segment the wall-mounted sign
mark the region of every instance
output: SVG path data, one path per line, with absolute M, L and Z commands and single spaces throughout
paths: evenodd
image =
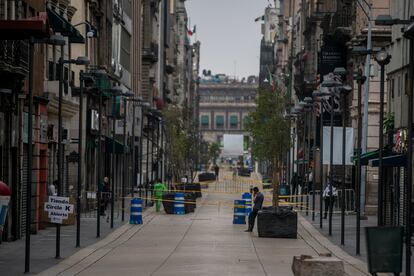
M 99 114 L 97 110 L 91 109 L 91 129 L 94 130 L 98 131 L 99 129 Z
M 322 77 L 334 71 L 335 68 L 342 67 L 346 68 L 346 48 L 341 47 L 337 46 L 334 44 L 327 44 L 322 46 L 320 51 L 319 54 L 319 62 L 318 71 L 321 77 Z

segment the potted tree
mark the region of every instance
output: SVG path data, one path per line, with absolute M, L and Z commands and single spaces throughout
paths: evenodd
M 297 238 L 297 214 L 293 210 L 279 205 L 279 195 L 280 177 L 283 165 L 283 157 L 290 147 L 291 140 L 289 123 L 284 117 L 285 112 L 288 105 L 288 100 L 285 94 L 280 91 L 274 91 L 270 88 L 261 87 L 258 91 L 257 105 L 256 110 L 249 115 L 250 120 L 247 121 L 246 127 L 251 134 L 253 142 L 252 147 L 253 156 L 258 160 L 270 164 L 271 170 L 271 177 L 273 192 L 272 208 L 260 211 L 258 215 L 258 231 L 260 237 Z

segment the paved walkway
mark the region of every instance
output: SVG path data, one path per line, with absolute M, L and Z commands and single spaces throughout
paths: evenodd
M 31 235 L 31 274 L 38 273 L 62 261 L 62 259 L 55 259 L 55 237 L 56 232 L 55 227 L 49 227 L 40 231 L 35 235 Z M 0 244 L 0 275 L 24 275 L 25 237 L 21 239 L 13 242 L 4 242 Z M 61 258 L 67 258 L 80 249 L 75 247 L 76 241 L 76 225 L 61 226 Z M 100 240 L 96 238 L 96 219 L 93 214 L 83 214 L 89 217 L 83 217 L 81 221 L 81 246 L 85 247 L 93 244 Z M 110 223 L 107 223 L 105 217 L 101 217 L 101 240 L 114 230 L 110 228 Z M 114 227 L 115 229 L 122 225 L 121 216 L 118 212 L 115 212 L 114 219 Z M 125 219 L 127 221 L 130 215 L 126 214 Z M 7 270 L 7 274 L 2 273 Z
M 330 252 L 344 260 L 346 270 L 348 275 L 367 275 L 364 271 L 365 264 L 347 254 L 324 237 L 308 222 L 300 216 L 298 228 L 299 234 L 298 239 L 272 239 L 258 238 L 256 233 L 245 233 L 246 225 L 232 225 L 232 203 L 248 185 L 237 188 L 237 193 L 228 193 L 223 182 L 211 184 L 208 192 L 204 192 L 203 198 L 199 202 L 195 213 L 181 216 L 174 215 L 156 214 L 151 210 L 145 213 L 144 224 L 138 226 L 124 225 L 103 240 L 82 250 L 39 275 L 284 275 L 292 275 L 291 268 L 293 256 L 302 254 L 313 255 Z

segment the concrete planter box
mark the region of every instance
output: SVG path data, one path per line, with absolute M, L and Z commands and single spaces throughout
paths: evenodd
M 198 178 L 199 180 L 199 182 L 210 181 L 215 181 L 216 179 L 215 174 L 213 173 L 208 173 L 207 172 L 199 174 Z
M 278 238 L 290 238 L 297 239 L 297 213 L 289 208 L 284 208 L 280 207 L 276 209 L 272 208 L 266 209 L 259 211 L 258 216 L 258 233 L 259 237 Z

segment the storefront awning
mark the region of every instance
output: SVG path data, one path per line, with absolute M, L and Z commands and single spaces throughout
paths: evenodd
M 386 167 L 406 167 L 407 164 L 406 155 L 390 155 L 392 156 L 383 157 L 383 166 Z M 377 158 L 375 159 L 371 159 L 369 162 L 369 166 L 376 167 L 380 166 L 379 165 L 379 159 Z
M 69 40 L 69 43 L 85 43 L 85 39 L 84 38 L 80 33 L 69 21 L 53 10 L 51 9 L 47 9 L 47 12 L 49 19 L 51 27 L 54 31 L 54 32 L 58 32 L 62 34 L 63 36 L 67 36 Z
M 378 159 L 379 155 L 379 151 L 378 149 L 373 151 L 367 152 L 365 154 L 361 154 L 361 165 L 365 166 L 369 165 L 369 161 L 373 159 Z M 383 158 L 387 157 L 385 156 L 389 156 L 393 155 L 392 150 L 391 148 L 386 146 L 386 147 L 383 148 Z M 357 160 L 357 156 L 353 156 L 352 160 L 355 164 Z
M 31 37 L 38 39 L 47 38 L 51 35 L 47 13 L 41 11 L 38 16 L 19 20 L 0 20 L 0 40 L 23 40 L 28 39 Z
M 109 153 L 113 153 L 113 147 L 114 149 L 114 153 L 117 154 L 121 154 L 126 153 L 128 152 L 128 148 L 126 145 L 124 148 L 124 145 L 118 141 L 113 139 L 109 137 L 105 137 L 105 142 L 106 152 Z
M 308 160 L 298 159 L 299 160 L 295 160 L 295 164 L 308 164 Z

